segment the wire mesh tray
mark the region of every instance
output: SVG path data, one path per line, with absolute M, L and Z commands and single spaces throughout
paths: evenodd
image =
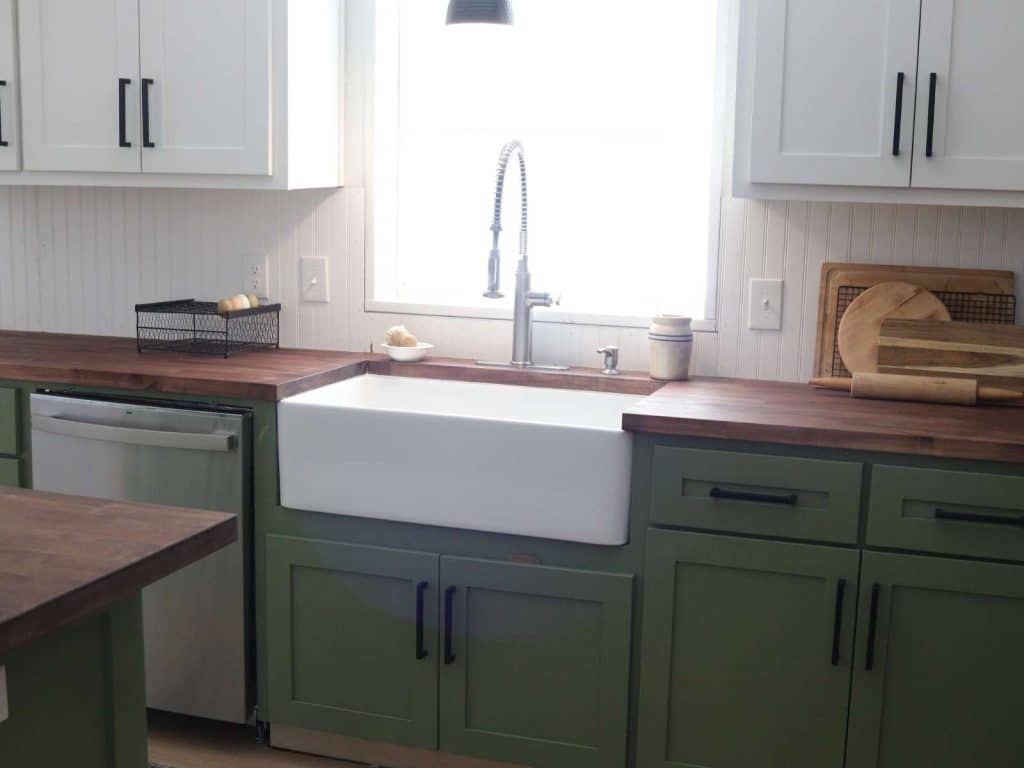
M 222 314 L 218 313 L 216 303 L 185 299 L 136 305 L 137 321 L 137 346 L 139 352 L 154 350 L 185 352 L 228 357 L 244 349 L 279 348 L 279 324 L 280 304 L 270 304 L 251 309 L 233 311 Z

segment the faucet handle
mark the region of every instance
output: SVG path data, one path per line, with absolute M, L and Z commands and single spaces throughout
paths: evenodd
M 619 348 L 614 345 L 608 345 L 598 349 L 596 353 L 604 355 L 604 370 L 601 372 L 606 375 L 619 375 L 618 364 Z

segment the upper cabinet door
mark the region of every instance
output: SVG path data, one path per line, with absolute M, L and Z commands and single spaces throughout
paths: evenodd
M 918 85 L 916 142 L 913 181 L 914 187 L 1024 191 L 1024 100 L 1020 96 L 1020 78 L 1024 60 L 1024 4 L 1017 0 L 924 0 L 922 7 L 920 77 Z
M 138 134 L 138 0 L 20 0 L 19 15 L 24 164 L 25 170 L 138 172 L 141 168 Z
M 18 97 L 17 88 L 18 82 L 16 56 L 16 39 L 14 5 L 14 0 L 0 0 L 0 170 L 18 170 L 20 166 L 19 147 L 19 132 Z
M 855 3 L 832 0 L 759 0 L 757 15 L 750 170 L 752 182 L 907 187 L 910 177 L 920 0 L 863 0 Z
M 143 170 L 158 173 L 270 175 L 271 171 L 270 146 L 271 107 L 270 102 L 270 0 L 140 0 L 142 78 L 143 82 L 143 132 L 148 134 L 143 153 Z

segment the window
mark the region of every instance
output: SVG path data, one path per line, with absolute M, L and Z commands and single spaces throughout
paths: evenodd
M 377 0 L 372 163 L 372 250 L 368 309 L 397 309 L 491 316 L 497 307 L 509 311 L 518 254 L 519 188 L 515 163 L 508 178 L 501 245 L 503 301 L 484 299 L 497 157 L 505 142 L 518 138 L 525 146 L 529 174 L 530 260 L 534 289 L 563 295 L 560 318 L 616 322 L 649 317 L 656 312 L 686 313 L 698 319 L 712 319 L 720 198 L 720 134 L 718 76 L 719 0 L 686 3 L 661 0 L 514 0 L 515 26 L 444 25 L 447 0 Z

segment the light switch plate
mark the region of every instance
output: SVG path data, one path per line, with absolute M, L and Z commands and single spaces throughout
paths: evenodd
M 326 259 L 308 258 L 302 258 L 300 262 L 301 276 L 301 293 L 303 302 L 314 302 L 325 303 L 329 301 L 328 282 L 328 269 Z
M 750 280 L 750 288 L 749 329 L 756 330 L 782 330 L 782 313 L 783 279 L 755 279 Z
M 5 667 L 0 667 L 0 724 L 9 718 L 9 710 Z

